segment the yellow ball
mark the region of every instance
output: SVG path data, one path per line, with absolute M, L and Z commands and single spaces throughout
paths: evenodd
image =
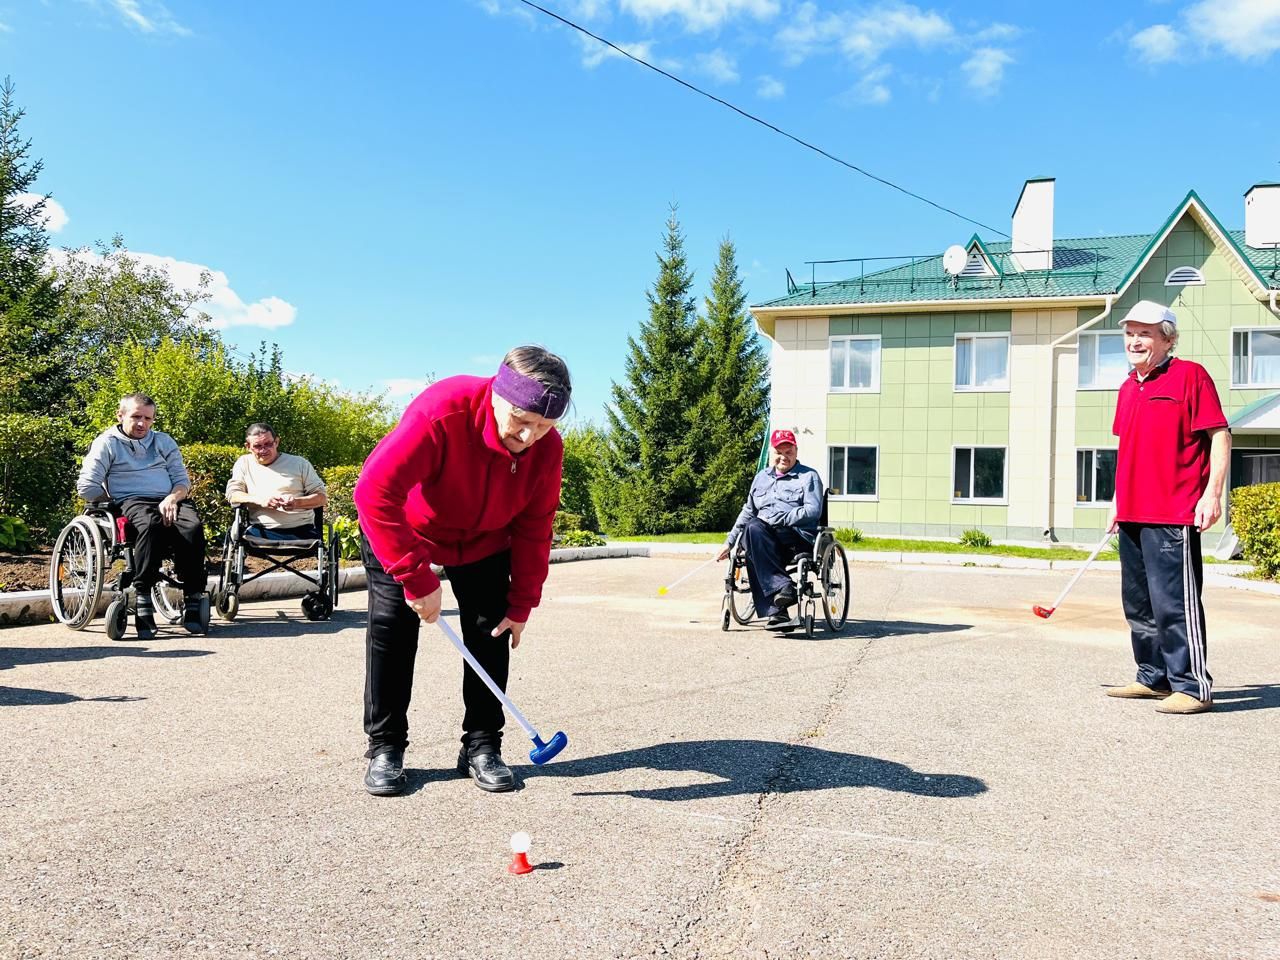
M 666 595 L 668 591 L 666 587 L 660 587 L 658 591 L 658 595 L 661 596 Z

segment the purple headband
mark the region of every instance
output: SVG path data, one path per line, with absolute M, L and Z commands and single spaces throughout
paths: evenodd
M 552 390 L 539 381 L 518 373 L 506 364 L 501 364 L 493 383 L 493 391 L 517 407 L 549 419 L 559 419 L 566 411 L 569 398 L 567 394 Z

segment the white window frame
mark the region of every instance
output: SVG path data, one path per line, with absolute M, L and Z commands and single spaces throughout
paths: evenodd
M 1100 500 L 1096 499 L 1097 454 L 1101 451 L 1110 451 L 1118 454 L 1118 448 L 1112 447 L 1077 447 L 1076 452 L 1076 489 L 1079 490 L 1079 456 L 1083 453 L 1092 453 L 1092 474 L 1090 480 L 1090 493 L 1091 499 L 1086 501 L 1076 500 L 1075 505 L 1079 508 L 1110 508 L 1115 500 Z
M 880 393 L 881 382 L 882 349 L 881 334 L 854 334 L 852 335 L 833 335 L 829 337 L 828 352 L 828 361 L 834 344 L 838 341 L 842 342 L 859 341 L 875 341 L 875 356 L 872 366 L 872 374 L 871 385 L 867 387 L 835 386 L 830 383 L 831 376 L 830 362 L 828 362 L 828 393 Z M 847 385 L 849 379 L 849 355 L 846 349 L 844 369 L 844 379 Z
M 1006 393 L 1010 391 L 1011 367 L 1011 332 L 978 333 L 955 333 L 953 340 L 953 392 L 1002 392 Z M 955 367 L 955 359 L 958 353 L 958 343 L 960 339 L 1004 339 L 1006 348 L 1006 374 L 1003 383 L 995 386 L 963 385 L 955 381 L 956 374 Z M 974 361 L 976 365 L 976 349 L 974 355 Z M 970 370 L 971 375 L 977 370 Z
M 1243 389 L 1272 389 L 1280 386 L 1280 380 L 1260 382 L 1254 382 L 1248 381 L 1242 382 L 1235 380 L 1236 360 L 1235 344 L 1237 334 L 1260 332 L 1266 332 L 1280 336 L 1280 326 L 1256 326 L 1232 327 L 1231 332 L 1230 362 L 1231 366 L 1231 387 Z M 1252 355 L 1252 347 L 1250 341 L 1250 359 Z
M 873 502 L 878 501 L 880 457 L 880 448 L 878 444 L 846 443 L 848 444 L 828 444 L 828 469 L 830 473 L 830 463 L 831 451 L 835 449 L 845 450 L 845 489 L 847 489 L 848 470 L 847 459 L 847 452 L 848 448 L 871 449 L 875 451 L 874 489 L 873 494 L 856 494 L 842 493 L 838 495 L 832 494 L 829 499 L 839 501 L 850 501 Z M 828 487 L 832 478 L 828 475 Z
M 1098 358 L 1098 341 L 1103 337 L 1115 337 L 1120 340 L 1123 353 L 1124 341 L 1124 332 L 1111 330 L 1080 333 L 1077 354 L 1077 389 L 1084 391 L 1118 391 L 1123 382 L 1123 378 L 1116 385 L 1095 384 L 1085 384 L 1080 378 L 1080 372 L 1083 367 L 1080 358 L 1084 351 L 1086 342 L 1090 343 L 1093 351 L 1093 364 L 1095 371 L 1099 369 Z
M 976 505 L 1007 506 L 1009 502 L 1009 449 L 1008 445 L 990 444 L 954 444 L 951 449 L 952 471 L 951 488 L 953 493 L 950 503 L 958 505 Z M 975 451 L 981 449 L 995 449 L 1004 451 L 1002 484 L 1003 496 L 999 498 L 980 498 L 972 496 L 965 498 L 957 498 L 954 494 L 956 488 L 955 463 L 955 453 L 961 449 Z M 971 495 L 974 488 L 973 473 L 976 457 L 970 456 L 970 487 Z

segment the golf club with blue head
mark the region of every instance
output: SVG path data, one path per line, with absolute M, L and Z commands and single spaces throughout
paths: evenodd
M 500 701 L 533 742 L 534 746 L 529 755 L 531 761 L 537 765 L 545 764 L 561 752 L 569 744 L 565 732 L 558 732 L 548 741 L 544 741 L 538 733 L 514 704 L 492 679 L 467 648 L 462 640 L 442 616 L 437 622 L 441 629 L 477 675 Z

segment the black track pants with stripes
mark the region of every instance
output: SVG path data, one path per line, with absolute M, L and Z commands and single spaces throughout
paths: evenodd
M 1210 700 L 1212 679 L 1208 670 L 1204 612 L 1201 600 L 1203 577 L 1200 533 L 1192 526 L 1168 526 L 1121 522 L 1118 535 L 1122 577 L 1122 603 L 1131 631 L 1132 648 L 1137 667 L 1136 681 L 1154 689 L 1170 689 L 1188 694 L 1200 700 Z

